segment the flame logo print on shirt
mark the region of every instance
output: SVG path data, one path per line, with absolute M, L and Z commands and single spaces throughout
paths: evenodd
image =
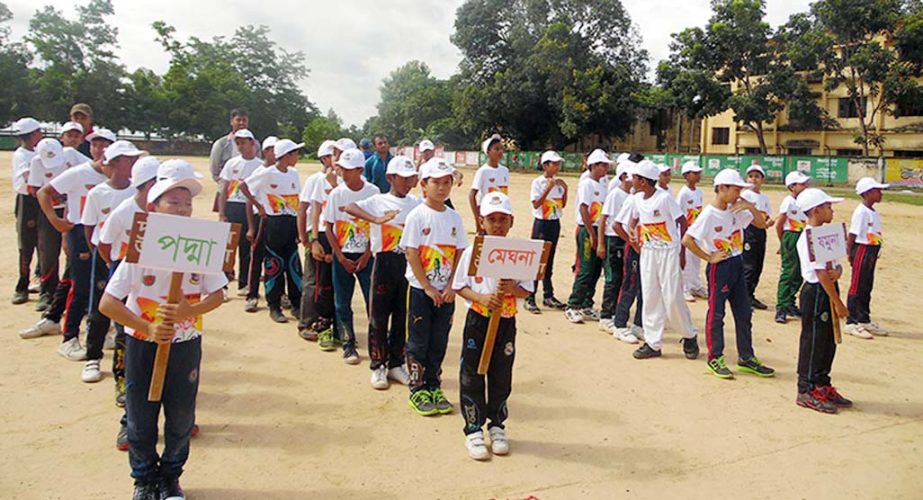
M 741 254 L 743 250 L 743 238 L 742 231 L 738 230 L 731 234 L 730 239 L 717 239 L 713 240 L 714 245 L 717 250 L 728 252 L 731 256 L 735 256 Z
M 790 216 L 787 218 L 788 226 L 788 231 L 799 232 L 803 230 L 805 226 L 805 221 L 796 220 Z
M 422 266 L 429 282 L 438 288 L 440 284 L 442 285 L 447 284 L 451 275 L 455 259 L 456 250 L 456 246 L 446 245 L 428 246 L 422 245 L 419 252 Z
M 497 192 L 501 192 L 505 194 L 508 194 L 508 186 L 489 186 L 488 189 L 488 193 Z
M 241 194 L 239 193 L 241 181 L 239 180 L 231 180 L 228 185 L 227 198 L 229 199 L 236 198 Z
M 355 245 L 360 246 L 367 244 L 369 231 L 369 223 L 355 218 L 351 220 L 337 220 L 335 223 L 335 232 L 341 249 L 351 242 Z
M 869 232 L 867 236 L 868 245 L 873 246 L 881 246 L 882 242 L 882 238 L 881 234 L 877 233 Z
M 162 303 L 166 303 L 167 297 L 161 297 L 164 302 L 159 302 L 155 300 L 142 297 L 137 297 L 136 302 L 140 311 L 139 316 L 146 321 L 156 324 L 162 323 L 162 318 L 158 316 L 157 311 L 158 306 Z M 176 335 L 175 339 L 181 338 L 185 335 L 202 330 L 202 315 L 185 319 L 174 324 Z M 200 294 L 190 294 L 185 297 L 189 304 L 197 304 L 200 300 Z
M 546 198 L 542 205 L 542 218 L 546 220 L 550 219 L 553 217 L 560 217 L 559 211 L 560 211 L 562 203 L 562 198 L 549 199 L 551 198 Z
M 701 212 L 701 207 L 695 207 L 686 209 L 686 218 L 688 225 L 693 224 Z
M 270 193 L 266 195 L 271 209 L 274 213 L 281 214 L 293 214 L 297 213 L 296 209 L 298 205 L 298 194 L 284 195 L 278 195 Z
M 382 252 L 394 251 L 398 247 L 402 234 L 403 229 L 402 226 L 385 223 L 381 225 L 380 229 L 381 233 L 381 240 Z
M 637 228 L 639 240 L 643 243 L 652 242 L 673 242 L 672 238 L 667 227 L 666 222 L 655 222 L 657 223 L 643 224 L 638 224 Z
M 503 304 L 501 310 L 501 317 L 506 318 L 514 318 L 517 312 L 516 299 L 513 295 L 506 295 L 503 299 Z M 477 302 L 473 302 L 471 308 L 475 312 L 485 317 L 490 316 L 490 311 L 481 304 Z
M 591 222 L 595 222 L 599 219 L 603 205 L 601 202 L 595 201 L 589 206 L 589 214 Z

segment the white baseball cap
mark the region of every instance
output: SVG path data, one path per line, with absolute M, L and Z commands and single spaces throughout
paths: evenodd
M 726 185 L 733 186 L 737 186 L 743 188 L 747 188 L 752 187 L 752 184 L 745 182 L 741 177 L 737 169 L 731 168 L 723 169 L 717 174 L 713 180 L 713 185 L 716 186 Z
M 480 216 L 485 217 L 496 212 L 513 215 L 513 211 L 511 201 L 507 195 L 499 191 L 487 193 L 481 200 L 480 205 Z
M 668 165 L 664 164 L 656 164 L 657 168 L 660 173 L 668 172 L 672 172 L 672 167 Z
M 153 203 L 161 196 L 172 189 L 181 187 L 188 189 L 193 196 L 197 195 L 202 191 L 202 186 L 199 180 L 202 176 L 194 171 L 193 167 L 187 161 L 176 159 L 171 159 L 160 164 L 157 170 L 157 182 L 153 185 L 148 194 L 148 203 Z
M 75 130 L 79 131 L 82 135 L 84 132 L 83 126 L 77 122 L 69 121 L 64 124 L 60 133 L 63 134 L 70 131 Z
M 437 178 L 452 175 L 455 171 L 454 167 L 447 162 L 442 158 L 434 157 L 422 165 L 420 169 L 420 179 Z
M 702 168 L 698 164 L 698 162 L 690 160 L 684 163 L 681 168 L 681 174 L 684 175 L 691 172 L 696 173 L 702 172 Z
M 117 138 L 113 132 L 108 129 L 102 128 L 98 128 L 86 136 L 85 140 L 90 141 L 97 139 L 103 139 L 108 141 L 112 143 L 116 142 Z
M 547 162 L 563 162 L 563 159 L 556 151 L 551 150 L 543 152 L 540 158 L 540 163 L 544 164 Z
M 108 165 L 112 160 L 121 156 L 133 156 L 135 157 L 148 155 L 147 151 L 139 150 L 132 142 L 125 140 L 117 140 L 105 148 L 103 155 L 103 164 Z
M 796 202 L 799 209 L 805 213 L 814 208 L 827 203 L 841 203 L 845 198 L 830 197 L 827 193 L 820 189 L 816 188 L 808 188 L 803 191 L 797 198 Z
M 886 189 L 890 187 L 890 184 L 886 184 L 877 182 L 874 178 L 870 177 L 862 177 L 856 184 L 856 194 L 861 195 L 870 190 L 875 189 Z
M 24 117 L 15 122 L 12 127 L 15 135 L 20 136 L 31 133 L 42 128 L 39 122 L 33 118 L 29 117 Z
M 627 174 L 629 179 L 631 179 L 632 172 L 637 164 L 631 161 L 626 158 L 626 159 L 617 162 L 616 169 L 616 178 L 620 178 L 623 174 Z
M 599 163 L 604 163 L 609 164 L 613 163 L 606 152 L 601 149 L 594 149 L 590 154 L 587 159 L 587 165 L 593 165 Z
M 237 130 L 234 134 L 234 138 L 241 138 L 250 139 L 255 141 L 256 140 L 252 132 L 247 129 L 239 129 L 241 130 Z
M 786 187 L 796 184 L 803 184 L 808 182 L 812 179 L 810 177 L 801 172 L 796 170 L 791 172 L 786 175 L 785 182 Z
M 289 139 L 280 139 L 274 144 L 273 148 L 274 154 L 276 158 L 280 158 L 285 155 L 293 151 L 298 150 L 304 147 L 304 143 L 296 143 Z
M 344 150 L 336 162 L 336 164 L 345 169 L 353 169 L 364 168 L 365 164 L 365 158 L 363 152 L 356 148 Z
M 421 152 L 426 151 L 428 150 L 435 151 L 435 145 L 430 140 L 426 139 L 423 139 L 419 144 L 419 151 Z
M 51 138 L 44 138 L 37 143 L 36 150 L 37 154 L 45 168 L 50 169 L 54 169 L 63 165 L 65 159 L 62 145 L 58 140 Z
M 403 177 L 410 177 L 417 176 L 418 174 L 416 167 L 412 159 L 406 156 L 400 155 L 392 158 L 387 165 L 386 175 L 394 174 Z
M 750 173 L 755 171 L 758 172 L 765 178 L 766 176 L 764 169 L 758 164 L 756 163 L 752 163 L 747 169 L 745 173 L 749 175 Z
M 317 157 L 320 158 L 325 156 L 334 155 L 334 149 L 336 146 L 336 142 L 332 140 L 325 140 L 319 145 L 317 152 Z
M 625 161 L 629 160 L 630 156 L 630 154 L 626 152 L 623 152 L 617 156 L 616 161 L 617 164 Z
M 493 142 L 498 141 L 502 142 L 502 137 L 498 134 L 493 134 L 482 142 L 482 150 L 484 154 L 487 154 L 489 147 Z
M 159 158 L 152 156 L 147 156 L 139 160 L 133 165 L 131 173 L 131 185 L 136 188 L 149 181 L 157 178 L 160 162 Z
M 652 181 L 657 181 L 660 175 L 660 171 L 657 165 L 653 161 L 645 159 L 638 163 L 633 173 L 634 174 Z
M 352 139 L 346 138 L 339 138 L 335 143 L 335 147 L 341 151 L 345 151 L 351 149 L 357 149 L 356 143 Z
M 261 150 L 265 150 L 272 147 L 277 143 L 279 139 L 275 136 L 267 136 L 263 141 L 261 146 Z

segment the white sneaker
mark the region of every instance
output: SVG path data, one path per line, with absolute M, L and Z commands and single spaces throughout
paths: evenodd
M 613 337 L 620 341 L 630 344 L 637 344 L 639 341 L 637 337 L 632 333 L 631 329 L 627 328 L 617 328 L 613 333 Z
M 684 292 L 684 298 L 686 302 L 688 302 L 692 303 L 696 302 L 696 299 L 692 292 L 689 291 L 685 291 L 687 292 Z
M 387 374 L 387 367 L 383 365 L 371 371 L 371 383 L 372 387 L 378 390 L 383 390 L 388 389 L 389 385 Z
M 100 381 L 102 378 L 102 373 L 100 370 L 100 360 L 87 360 L 81 374 L 81 380 L 86 383 L 94 383 Z
M 867 339 L 872 339 L 873 335 L 863 328 L 863 325 L 859 324 L 847 324 L 845 328 L 845 332 L 849 334 L 858 338 Z
M 484 440 L 483 431 L 476 431 L 478 432 L 466 435 L 466 446 L 469 455 L 472 459 L 480 461 L 488 460 L 490 457 L 490 453 L 487 448 Z
M 491 450 L 493 454 L 500 455 L 505 455 L 509 453 L 509 442 L 504 429 L 497 427 L 492 427 L 489 429 L 489 433 L 491 440 Z
M 631 333 L 640 341 L 644 341 L 644 332 L 643 328 L 634 324 L 633 323 L 630 327 L 630 329 Z
M 114 334 L 111 334 L 111 333 L 106 335 L 103 348 L 105 350 L 114 350 L 115 348 L 115 339 Z
M 410 379 L 409 374 L 406 369 L 404 365 L 400 365 L 402 366 L 395 367 L 388 370 L 387 375 L 388 378 L 403 385 L 408 386 L 410 385 Z
M 58 353 L 65 358 L 74 361 L 84 361 L 86 358 L 86 349 L 80 344 L 79 339 L 76 337 L 61 343 L 58 349 Z
M 230 299 L 227 289 L 223 289 L 222 291 L 223 293 L 223 302 L 227 303 L 228 301 L 229 303 Z
M 708 297 L 708 292 L 704 287 L 700 287 L 691 291 L 693 296 L 698 298 L 707 299 Z
M 604 332 L 608 333 L 612 333 L 614 327 L 614 323 L 612 319 L 607 318 L 599 320 L 599 329 Z
M 567 308 L 565 311 L 565 315 L 566 319 L 572 323 L 579 324 L 584 322 L 584 318 L 580 310 L 575 309 L 571 308 Z
M 60 334 L 60 324 L 47 319 L 43 319 L 31 327 L 20 331 L 19 336 L 23 339 L 31 339 L 40 337 L 46 335 Z
M 237 290 L 237 296 L 240 297 L 246 297 L 249 293 L 249 287 L 245 287 Z
M 597 309 L 589 308 L 585 308 L 580 311 L 584 319 L 590 321 L 600 321 L 600 311 Z
M 869 333 L 875 336 L 888 336 L 888 331 L 880 327 L 877 323 L 873 322 L 867 323 L 860 323 L 859 326 Z

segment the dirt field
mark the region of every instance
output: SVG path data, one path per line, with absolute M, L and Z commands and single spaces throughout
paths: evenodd
M 636 361 L 631 356 L 632 348 L 599 331 L 595 323 L 571 326 L 559 312 L 519 316 L 518 352 L 508 424 L 512 453 L 485 463 L 474 463 L 465 452 L 460 415 L 420 418 L 407 407 L 407 388 L 395 385 L 381 393 L 370 388 L 365 332 L 366 319 L 358 299 L 356 322 L 363 361 L 358 367 L 343 364 L 340 353 L 323 353 L 297 336 L 295 324 L 272 324 L 266 311 L 248 315 L 237 297 L 207 318 L 197 418 L 203 432 L 194 440 L 183 483 L 191 499 L 386 498 L 721 498 L 923 498 L 923 368 L 923 328 L 913 314 L 921 306 L 919 282 L 923 281 L 923 207 L 886 202 L 882 212 L 886 241 L 873 300 L 873 317 L 893 335 L 868 341 L 845 336 L 833 367 L 833 382 L 856 403 L 855 408 L 830 417 L 794 405 L 799 324 L 775 325 L 770 311 L 754 313 L 754 345 L 761 360 L 778 370 L 777 378 L 765 380 L 743 375 L 729 382 L 709 376 L 703 359 L 686 361 L 675 334 L 667 333 L 663 359 Z M 8 166 L 0 180 L 0 197 L 9 208 L 0 217 L 0 231 L 6 238 L 0 250 L 0 285 L 5 292 L 0 307 L 5 333 L 0 340 L 0 498 L 127 498 L 132 490 L 127 455 L 113 447 L 121 411 L 114 406 L 111 375 L 95 385 L 80 382 L 81 365 L 56 355 L 57 336 L 25 341 L 15 333 L 40 319 L 33 303 L 12 307 L 7 299 L 16 278 L 16 247 Z M 556 296 L 565 301 L 573 279 L 568 268 L 574 256 L 573 207 L 568 205 L 556 265 Z M 445 388 L 452 401 L 458 401 L 458 362 L 464 307 L 459 299 L 445 367 Z M 532 175 L 516 175 L 511 187 L 517 218 L 512 233 L 525 238 L 531 228 L 528 195 Z M 774 305 L 779 261 L 773 236 L 758 296 Z M 213 185 L 207 181 L 208 190 L 196 200 L 195 216 L 208 218 Z M 836 208 L 836 221 L 847 221 L 858 200 L 854 197 Z M 703 329 L 706 303 L 690 305 L 696 324 Z M 732 329 L 728 329 L 728 363 L 737 362 Z M 769 192 L 775 208 L 783 198 L 780 190 Z M 467 172 L 466 188 L 454 196 L 461 203 L 473 172 Z M 205 159 L 192 159 L 199 171 L 207 171 Z M 10 153 L 0 153 L 0 165 L 10 165 Z M 318 166 L 300 165 L 304 178 Z M 569 178 L 572 200 L 577 179 Z M 109 371 L 111 353 L 102 364 Z

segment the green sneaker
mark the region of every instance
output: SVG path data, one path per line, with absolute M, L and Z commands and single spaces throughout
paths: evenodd
M 440 414 L 448 414 L 453 412 L 454 408 L 452 404 L 448 401 L 442 389 L 438 388 L 431 391 L 432 400 L 437 410 Z
M 326 352 L 335 351 L 337 348 L 337 344 L 334 338 L 333 330 L 332 326 L 322 331 L 317 333 L 318 345 L 321 350 Z
M 724 357 L 723 355 L 719 357 L 712 359 L 708 361 L 707 365 L 711 373 L 715 375 L 716 377 L 724 379 L 729 379 L 733 378 L 733 373 L 727 368 Z
M 431 392 L 425 389 L 421 389 L 411 394 L 410 398 L 408 402 L 410 407 L 418 414 L 422 416 L 431 416 L 440 412 L 434 403 Z
M 738 371 L 751 374 L 762 377 L 773 377 L 775 372 L 774 369 L 764 365 L 761 362 L 755 355 L 750 360 L 739 360 L 737 364 Z

